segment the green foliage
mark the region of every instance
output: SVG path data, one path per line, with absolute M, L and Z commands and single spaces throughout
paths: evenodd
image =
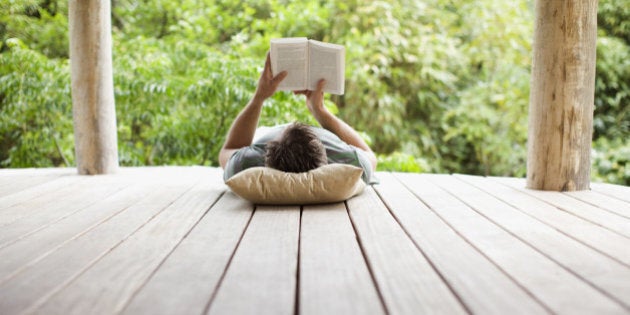
M 612 37 L 600 37 L 598 40 L 597 54 L 598 58 L 597 66 L 595 110 L 594 121 L 594 139 L 605 138 L 630 138 L 630 46 L 625 44 L 622 40 Z
M 462 69 L 463 57 L 456 47 L 458 39 L 448 35 L 448 26 L 455 17 L 426 2 L 404 1 L 400 3 L 351 1 L 337 5 L 331 35 L 331 41 L 345 43 L 347 50 L 347 75 L 346 94 L 338 99 L 342 117 L 358 129 L 376 131 L 371 133 L 378 151 L 387 153 L 402 149 L 410 154 L 430 156 L 435 159 L 439 158 L 441 130 L 437 125 L 451 94 L 455 92 L 456 72 Z
M 69 81 L 69 69 L 67 60 L 51 60 L 37 52 L 30 50 L 19 39 L 12 39 L 5 42 L 8 50 L 0 55 L 0 124 L 0 167 L 62 166 L 71 166 L 74 162 L 72 123 Z
M 386 171 L 409 172 L 430 172 L 431 170 L 429 164 L 426 160 L 421 158 L 417 158 L 411 155 L 404 153 L 399 152 L 395 152 L 388 155 L 377 155 L 378 162 L 378 166 L 377 171 Z
M 232 121 L 247 102 L 255 88 L 264 58 L 244 58 L 210 50 L 206 46 L 185 40 L 158 40 L 154 38 L 137 37 L 117 47 L 115 51 L 115 66 L 116 97 L 121 163 L 127 165 L 198 164 L 217 165 L 216 158 Z M 264 106 L 261 123 L 269 125 L 296 120 L 309 121 L 310 117 L 302 100 L 288 93 L 279 93 Z
M 594 143 L 592 156 L 593 158 L 592 178 L 596 180 L 630 186 L 630 143 L 619 139 L 611 141 L 604 138 L 598 140 Z
M 487 82 L 481 82 L 460 92 L 461 100 L 460 106 L 448 111 L 444 117 L 445 124 L 449 126 L 445 137 L 446 143 L 458 143 L 452 140 L 464 141 L 471 149 L 473 157 L 461 157 L 458 161 L 471 161 L 466 167 L 468 172 L 487 175 L 516 176 L 525 176 L 526 157 L 527 115 L 529 88 L 529 73 L 516 67 L 506 67 L 501 69 Z M 458 169 L 455 164 L 452 169 Z
M 3 1 L 0 5 L 0 40 L 4 43 L 7 39 L 14 38 L 19 38 L 30 48 L 52 58 L 69 58 L 68 49 L 69 45 L 68 36 L 68 24 L 67 17 L 64 15 L 67 10 L 67 6 L 65 1 L 58 1 L 52 0 L 42 1 L 24 0 L 22 1 Z M 5 51 L 8 47 L 5 45 L 0 45 L 0 52 Z
M 624 40 L 626 45 L 630 45 L 630 0 L 599 0 L 598 13 L 598 27 L 607 34 Z
M 525 175 L 527 120 L 533 24 L 533 1 L 467 0 L 333 1 L 173 0 L 112 0 L 113 61 L 120 161 L 122 165 L 200 164 L 217 166 L 217 154 L 233 119 L 248 101 L 255 88 L 270 38 L 300 36 L 343 44 L 346 48 L 346 95 L 329 97 L 325 105 L 357 129 L 379 155 L 379 170 L 450 172 L 512 176 Z M 67 0 L 13 0 L 0 2 L 0 167 L 73 165 L 74 161 L 68 56 Z M 628 155 L 626 139 L 630 138 L 630 0 L 600 0 L 597 72 L 594 127 L 594 177 L 628 184 L 625 163 Z M 297 120 L 314 123 L 301 97 L 279 92 L 264 107 L 260 123 L 267 125 Z
M 527 2 L 483 1 L 468 2 L 462 7 L 463 15 L 461 24 L 471 26 L 460 30 L 461 36 L 467 40 L 462 45 L 463 54 L 468 56 L 468 65 L 461 75 L 460 86 L 457 93 L 457 105 L 450 108 L 441 117 L 446 132 L 444 139 L 448 147 L 444 154 L 456 164 L 444 163 L 445 168 L 454 171 L 479 174 L 509 176 L 524 176 L 526 163 L 527 112 L 529 95 L 531 36 L 533 17 Z

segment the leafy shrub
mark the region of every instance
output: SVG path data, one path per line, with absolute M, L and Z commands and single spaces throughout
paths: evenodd
M 29 49 L 18 38 L 6 41 L 8 51 L 0 54 L 0 110 L 0 167 L 57 166 L 63 165 L 68 166 L 74 163 L 72 122 L 69 80 L 69 69 L 67 60 L 51 60 L 37 52 Z
M 116 48 L 115 65 L 116 98 L 121 161 L 123 165 L 201 164 L 206 165 L 218 165 L 217 156 L 232 121 L 249 100 L 255 88 L 264 60 L 264 56 L 256 59 L 239 57 L 211 50 L 202 45 L 183 40 L 162 40 L 138 37 Z M 268 125 L 297 120 L 310 121 L 310 116 L 302 100 L 288 93 L 277 93 L 264 107 L 260 123 Z
M 399 152 L 395 152 L 388 155 L 377 155 L 378 163 L 378 171 L 386 171 L 409 172 L 432 172 L 428 162 L 424 159 L 415 157 L 411 155 Z
M 596 67 L 597 74 L 596 81 L 596 91 L 594 121 L 594 140 L 603 137 L 612 139 L 617 138 L 630 138 L 630 46 L 626 45 L 622 40 L 616 38 L 606 37 L 600 37 L 598 40 L 597 53 L 598 59 Z
M 20 1 L 3 1 L 0 5 L 0 41 L 4 42 L 8 39 L 13 38 L 20 38 L 24 44 L 30 48 L 52 58 L 68 58 L 69 54 L 68 27 L 68 21 L 65 15 L 67 11 L 67 3 L 64 1 L 31 1 L 24 0 Z M 5 45 L 0 49 L 0 53 L 9 47 Z
M 598 11 L 598 27 L 610 36 L 613 36 L 618 38 L 624 40 L 626 45 L 630 45 L 630 0 L 599 0 Z
M 532 1 L 479 0 L 454 2 L 449 0 L 345 1 L 163 0 L 112 0 L 114 82 L 118 127 L 119 154 L 122 165 L 200 164 L 217 166 L 217 153 L 233 119 L 253 93 L 271 37 L 302 36 L 346 45 L 346 94 L 327 98 L 326 105 L 360 131 L 379 155 L 382 170 L 428 171 L 514 176 L 525 175 L 525 152 L 533 14 Z M 73 165 L 74 161 L 68 64 L 67 2 L 59 0 L 16 0 L 0 2 L 0 167 Z M 621 139 L 629 139 L 630 67 L 628 1 L 600 0 L 595 123 L 595 165 L 605 165 L 605 159 L 621 162 L 626 145 Z M 277 93 L 264 107 L 260 124 L 273 124 L 296 120 L 314 123 L 302 99 L 289 93 Z M 603 170 L 593 176 L 625 176 L 615 169 Z
M 592 155 L 593 159 L 592 178 L 596 180 L 630 186 L 630 145 L 627 141 L 617 140 L 610 141 L 604 138 L 602 138 L 595 142 L 593 146 Z

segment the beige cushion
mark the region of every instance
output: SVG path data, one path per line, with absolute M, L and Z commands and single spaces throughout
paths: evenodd
M 253 167 L 238 173 L 225 182 L 237 195 L 258 204 L 274 204 L 279 205 L 294 204 L 294 205 L 337 202 L 345 200 L 363 191 L 366 185 L 361 178 L 363 172 L 361 168 L 345 164 L 329 164 L 307 172 L 301 173 L 289 173 L 266 167 Z

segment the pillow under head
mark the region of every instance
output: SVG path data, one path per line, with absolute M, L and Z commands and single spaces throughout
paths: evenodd
M 266 167 L 253 167 L 240 172 L 227 180 L 226 184 L 238 195 L 257 204 L 269 204 L 282 205 L 291 204 L 295 205 L 340 202 L 362 192 L 366 186 L 361 177 L 364 170 L 355 166 L 344 164 L 328 164 L 304 173 L 289 173 Z

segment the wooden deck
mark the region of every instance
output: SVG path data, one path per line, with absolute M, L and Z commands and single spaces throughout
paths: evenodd
M 233 195 L 222 183 L 221 170 L 201 167 L 123 168 L 119 174 L 106 176 L 76 176 L 75 169 L 0 170 L 0 314 L 314 314 L 630 314 L 630 187 L 593 183 L 591 191 L 568 193 L 526 191 L 523 179 L 417 174 L 380 173 L 381 184 L 344 203 L 298 207 L 255 206 Z

